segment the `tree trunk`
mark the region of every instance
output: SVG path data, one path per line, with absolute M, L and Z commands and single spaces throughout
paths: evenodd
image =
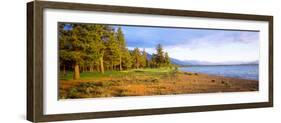
M 64 64 L 63 67 L 63 76 L 66 76 L 66 68 Z
M 80 77 L 79 65 L 76 63 L 75 62 L 74 69 L 73 78 L 74 80 L 78 80 Z
M 84 70 L 85 66 L 84 64 L 82 67 L 81 65 L 81 69 L 83 70 L 80 71 L 85 72 L 85 68 Z
M 122 59 L 120 55 L 119 59 L 119 63 L 120 65 L 119 70 L 122 71 L 123 70 L 122 67 Z
M 93 66 L 92 65 L 88 66 L 90 67 L 90 72 L 93 72 Z
M 99 65 L 96 65 L 96 68 L 98 72 L 101 72 L 100 69 Z
M 104 73 L 104 66 L 103 61 L 103 57 L 100 57 L 100 69 L 101 73 Z

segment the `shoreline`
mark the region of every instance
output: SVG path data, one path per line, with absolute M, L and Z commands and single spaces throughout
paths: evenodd
M 110 97 L 138 96 L 168 95 L 188 94 L 205 93 L 230 92 L 237 92 L 258 91 L 258 80 L 251 80 L 236 78 L 218 76 L 214 75 L 204 74 L 192 72 L 178 72 L 174 75 L 169 75 L 164 74 L 159 77 L 155 77 L 149 74 L 148 75 L 140 73 L 136 75 L 131 76 L 113 77 L 103 77 L 95 79 L 68 80 L 59 80 L 59 94 L 60 99 L 66 99 L 87 98 Z
M 245 64 L 241 65 L 204 65 L 194 66 L 178 67 L 179 71 L 185 72 L 198 73 L 203 74 L 207 74 L 211 76 L 217 76 L 231 78 L 237 78 L 249 80 L 254 80 L 258 81 L 259 80 L 259 76 L 257 70 L 258 72 L 258 67 L 257 69 L 252 67 L 250 68 L 246 68 L 247 69 L 251 69 L 245 71 L 245 68 L 241 67 L 241 72 L 238 70 L 237 72 L 237 68 L 233 68 L 232 66 L 258 66 L 255 64 L 250 64 L 244 65 Z M 249 75 L 248 72 L 251 72 Z M 220 68 L 215 68 L 218 67 Z
M 194 65 L 180 66 L 183 67 L 196 67 L 199 66 L 197 67 L 204 66 L 255 66 L 260 64 L 229 64 L 221 65 L 217 64 L 219 65 Z
M 231 77 L 219 75 L 208 74 L 204 73 L 194 72 L 187 72 L 190 73 L 195 73 L 203 75 L 217 77 L 225 78 L 228 79 L 226 78 L 231 79 L 238 79 L 248 81 L 257 81 L 259 80 L 250 79 L 240 78 L 236 77 L 238 78 L 234 77 Z M 186 71 L 182 71 L 180 72 L 184 72 Z

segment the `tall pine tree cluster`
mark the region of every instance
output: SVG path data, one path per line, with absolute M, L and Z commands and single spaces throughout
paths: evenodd
M 67 70 L 73 70 L 73 79 L 80 79 L 80 72 L 90 72 L 97 71 L 103 73 L 108 70 L 114 70 L 119 71 L 131 69 L 147 68 L 148 67 L 154 68 L 166 66 L 170 66 L 170 59 L 167 52 L 164 52 L 162 47 L 159 43 L 156 48 L 156 54 L 153 54 L 151 59 L 148 59 L 147 54 L 143 48 L 142 52 L 139 48 L 135 48 L 132 52 L 126 47 L 126 43 L 124 35 L 121 28 L 115 29 L 109 25 L 97 24 L 77 24 L 59 23 L 58 29 L 59 35 L 58 34 L 59 42 L 59 55 L 60 71 L 65 75 Z

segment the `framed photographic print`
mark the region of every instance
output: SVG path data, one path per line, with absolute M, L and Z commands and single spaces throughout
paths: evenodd
M 27 120 L 35 122 L 42 122 L 130 116 L 178 113 L 249 108 L 273 107 L 273 17 L 265 15 L 256 15 L 210 12 L 179 10 L 134 7 L 73 3 L 35 1 L 27 4 L 27 53 Z

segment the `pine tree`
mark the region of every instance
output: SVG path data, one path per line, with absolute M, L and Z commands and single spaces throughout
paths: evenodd
M 88 35 L 87 36 L 88 43 L 86 51 L 88 55 L 88 64 L 90 68 L 90 71 L 93 71 L 94 68 L 92 67 L 96 66 L 97 70 L 101 72 L 102 73 L 104 73 L 103 62 L 103 57 L 105 48 L 105 44 L 103 40 L 102 40 L 104 33 L 105 35 L 106 30 L 103 29 L 106 28 L 102 25 L 99 25 L 95 24 L 93 25 L 88 25 L 87 27 L 87 31 Z
M 165 52 L 165 65 L 168 66 L 172 63 L 170 63 L 170 59 L 168 53 L 169 52 Z
M 112 30 L 108 32 L 107 37 L 108 35 L 106 42 L 106 49 L 105 54 L 107 54 L 103 57 L 106 59 L 106 63 L 109 69 L 110 68 L 111 70 L 115 70 L 117 65 L 119 65 L 120 59 L 119 60 L 121 52 L 120 50 L 119 43 L 116 39 L 115 33 L 113 29 L 110 29 Z
M 147 63 L 147 52 L 146 54 L 145 49 L 143 49 L 141 56 L 140 63 L 140 67 L 145 68 Z
M 157 63 L 156 59 L 157 55 L 153 53 L 152 56 L 150 63 L 150 67 L 153 68 L 157 67 Z
M 139 49 L 140 48 L 135 48 L 132 53 L 133 60 L 133 64 L 134 68 L 138 69 L 140 67 L 141 57 L 141 53 Z
M 66 25 L 62 23 L 60 23 L 59 26 L 58 30 L 59 34 L 59 60 L 60 68 L 64 69 L 62 70 L 64 77 L 66 74 L 66 66 L 68 62 L 72 62 L 71 61 L 70 55 L 68 51 L 68 47 L 66 47 L 66 45 L 68 42 L 68 40 L 69 34 L 67 30 L 64 30 L 64 29 Z
M 133 59 L 128 49 L 126 48 L 122 58 L 123 58 L 122 62 L 122 66 L 127 69 L 130 69 L 132 67 L 132 63 Z
M 119 55 L 119 69 L 121 72 L 123 68 L 121 67 L 123 67 L 122 63 L 122 59 L 124 59 L 124 56 L 126 52 L 126 44 L 123 32 L 122 31 L 121 27 L 120 26 L 117 30 L 116 34 L 117 40 L 119 43 L 120 52 Z
M 163 65 L 165 59 L 164 58 L 164 53 L 163 48 L 161 44 L 158 44 L 156 47 L 156 60 L 155 58 L 157 65 L 155 66 L 160 67 Z
M 61 50 L 60 51 L 61 59 L 65 59 L 66 58 L 70 60 L 73 65 L 74 72 L 73 73 L 73 79 L 78 79 L 80 78 L 80 74 L 79 65 L 83 63 L 83 57 L 85 56 L 85 52 L 84 51 L 86 48 L 86 40 L 85 35 L 86 37 L 85 25 L 73 24 L 72 24 L 70 30 L 65 30 L 64 27 L 62 28 L 63 27 L 59 28 L 65 31 L 60 31 L 60 32 L 64 32 L 66 34 L 62 34 L 60 33 L 59 38 L 60 46 Z

